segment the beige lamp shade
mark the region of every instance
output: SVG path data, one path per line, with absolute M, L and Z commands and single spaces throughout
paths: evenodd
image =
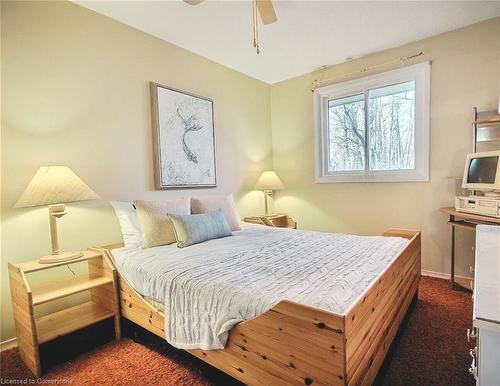
M 255 190 L 278 190 L 286 188 L 282 182 L 274 171 L 264 171 L 257 182 L 255 186 Z
M 30 207 L 88 200 L 96 199 L 100 197 L 67 166 L 42 166 L 36 173 L 29 184 L 16 203 L 14 208 Z

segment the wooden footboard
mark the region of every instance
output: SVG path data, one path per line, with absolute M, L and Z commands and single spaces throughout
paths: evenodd
M 265 313 L 235 326 L 231 331 L 226 349 L 221 350 L 191 350 L 190 353 L 239 380 L 250 385 L 371 385 L 396 334 L 403 318 L 417 290 L 420 279 L 420 264 L 421 244 L 419 231 L 389 230 L 383 236 L 398 236 L 410 239 L 410 243 L 384 272 L 343 315 L 329 312 L 288 301 L 282 301 Z M 153 307 L 138 294 L 120 277 L 121 312 L 122 316 L 161 337 L 165 337 L 163 313 Z
M 420 280 L 421 264 L 421 237 L 419 231 L 409 231 L 393 229 L 387 231 L 382 235 L 404 237 L 411 240 L 407 246 L 372 286 L 368 288 L 358 300 L 345 314 L 345 334 L 346 350 L 345 357 L 346 385 L 371 385 L 395 336 L 413 298 L 417 293 Z

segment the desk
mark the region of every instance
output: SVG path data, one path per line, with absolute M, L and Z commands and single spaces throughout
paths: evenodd
M 475 232 L 476 225 L 479 224 L 500 225 L 500 218 L 479 215 L 461 212 L 456 211 L 454 207 L 443 207 L 439 210 L 449 216 L 448 224 L 451 224 L 451 271 L 450 278 L 452 289 L 455 289 L 455 226 L 466 230 Z

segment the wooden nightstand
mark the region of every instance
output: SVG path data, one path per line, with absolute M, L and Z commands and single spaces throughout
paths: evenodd
M 30 370 L 37 376 L 41 375 L 41 370 L 39 351 L 39 345 L 111 317 L 114 317 L 115 338 L 120 340 L 120 319 L 116 270 L 107 257 L 97 251 L 87 250 L 82 257 L 72 261 L 52 264 L 41 264 L 36 261 L 31 261 L 18 264 L 9 263 L 9 273 L 12 303 L 15 321 L 19 354 Z M 28 278 L 31 273 L 86 261 L 89 267 L 86 274 L 54 280 L 40 284 L 30 285 Z M 63 310 L 39 317 L 35 317 L 35 308 L 40 305 L 78 293 L 89 290 L 90 300 Z
M 285 214 L 270 214 L 272 215 L 267 215 L 246 217 L 242 220 L 246 222 L 258 224 L 274 227 L 278 227 L 289 228 L 297 229 L 297 223 L 294 219 L 289 216 Z

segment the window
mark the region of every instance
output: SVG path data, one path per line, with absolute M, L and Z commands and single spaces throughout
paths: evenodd
M 315 90 L 316 170 L 316 182 L 322 183 L 341 182 L 429 181 L 429 116 L 430 94 L 430 62 L 415 65 L 359 79 L 336 84 Z

